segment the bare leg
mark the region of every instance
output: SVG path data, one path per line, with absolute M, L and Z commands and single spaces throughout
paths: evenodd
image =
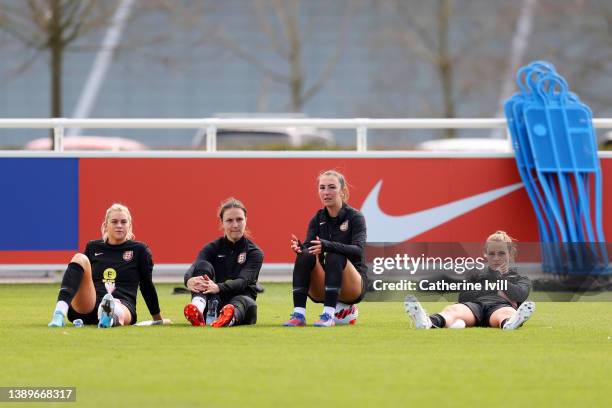
M 346 265 L 343 271 L 342 284 L 341 286 L 339 300 L 344 303 L 350 303 L 360 297 L 362 288 L 362 280 L 361 276 L 352 263 L 348 259 Z M 325 296 L 325 271 L 317 259 L 315 266 L 311 274 L 311 280 L 308 294 L 313 299 L 317 301 L 322 302 Z
M 472 327 L 476 325 L 476 319 L 473 313 L 467 306 L 463 304 L 458 303 L 452 305 L 446 306 L 439 314 L 444 317 L 446 322 L 445 327 L 450 327 L 456 320 L 460 319 L 464 321 L 467 327 Z
M 355 302 L 361 296 L 362 288 L 362 277 L 351 262 L 347 260 L 347 263 L 343 271 L 343 278 L 339 298 L 341 302 L 350 304 Z
M 496 310 L 491 316 L 489 320 L 489 326 L 492 327 L 501 328 L 501 323 L 506 319 L 508 319 L 514 315 L 515 309 L 511 307 L 503 307 Z
M 83 269 L 84 273 L 77 291 L 71 302 L 72 307 L 77 313 L 86 314 L 90 312 L 94 309 L 96 301 L 96 291 L 93 282 L 91 265 L 89 259 L 84 254 L 76 253 L 70 262 L 78 263 Z
M 132 320 L 132 316 L 130 310 L 124 305 L 123 305 L 119 299 L 115 299 L 115 307 L 121 309 L 122 313 L 120 313 L 120 317 L 118 318 L 118 322 L 120 326 L 128 325 L 130 324 Z

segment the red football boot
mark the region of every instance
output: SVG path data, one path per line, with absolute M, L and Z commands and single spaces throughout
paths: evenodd
M 189 322 L 194 326 L 205 326 L 206 324 L 202 314 L 197 308 L 194 304 L 190 303 L 184 307 L 184 315 Z
M 235 311 L 235 307 L 231 304 L 226 304 L 221 310 L 219 316 L 211 325 L 211 327 L 219 327 L 232 326 L 235 322 L 234 315 Z

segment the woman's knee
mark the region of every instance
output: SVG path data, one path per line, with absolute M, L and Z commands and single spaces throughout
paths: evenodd
M 205 260 L 201 260 L 196 263 L 193 274 L 193 276 L 205 276 L 205 275 L 214 280 L 215 278 L 215 273 L 214 268 L 211 263 Z
M 80 265 L 84 270 L 86 270 L 91 267 L 90 266 L 90 262 L 87 256 L 81 253 L 77 253 L 71 258 L 71 263 L 76 263 Z
M 334 253 L 327 253 L 325 257 L 325 270 L 328 270 L 328 268 L 333 268 L 336 270 L 343 271 L 347 264 L 347 257 L 343 255 Z
M 315 268 L 316 262 L 316 256 L 310 254 L 306 254 L 302 253 L 303 254 L 298 254 L 295 261 L 294 268 L 293 272 L 298 274 L 309 273 Z

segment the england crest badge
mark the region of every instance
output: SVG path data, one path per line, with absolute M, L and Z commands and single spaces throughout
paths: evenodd
M 339 228 L 342 231 L 347 231 L 349 226 L 349 223 L 347 219 L 346 221 L 341 224 Z

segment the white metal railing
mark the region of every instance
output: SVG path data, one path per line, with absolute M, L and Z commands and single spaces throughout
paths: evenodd
M 62 152 L 64 132 L 65 128 L 77 128 L 168 129 L 206 129 L 206 151 L 211 152 L 216 151 L 216 132 L 218 128 L 259 128 L 282 127 L 312 127 L 332 129 L 356 129 L 357 151 L 363 152 L 367 150 L 367 135 L 368 129 L 499 129 L 506 128 L 507 123 L 505 118 L 465 118 L 387 119 L 354 118 L 346 119 L 321 119 L 281 118 L 277 119 L 251 118 L 231 118 L 173 119 L 74 119 L 62 118 L 40 119 L 14 118 L 16 119 L 0 119 L 0 128 L 23 128 L 38 129 L 43 128 L 54 129 L 54 141 L 55 151 Z M 612 129 L 612 118 L 593 119 L 594 128 Z

